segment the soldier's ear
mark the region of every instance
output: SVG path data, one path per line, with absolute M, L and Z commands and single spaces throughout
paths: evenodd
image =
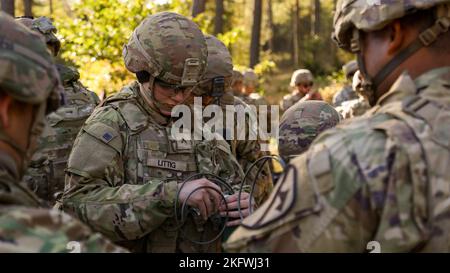
M 2 128 L 9 128 L 10 124 L 10 116 L 9 118 L 10 113 L 10 109 L 13 103 L 13 98 L 9 95 L 0 93 L 0 120 Z
M 406 30 L 405 28 L 401 23 L 399 20 L 395 21 L 387 28 L 390 33 L 389 34 L 390 42 L 388 48 L 388 54 L 396 56 L 395 55 L 405 47 L 409 44 L 405 44 L 406 38 Z

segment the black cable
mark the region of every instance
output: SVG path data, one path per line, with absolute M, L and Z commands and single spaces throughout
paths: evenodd
M 181 183 L 182 184 L 177 191 L 176 196 L 174 208 L 176 226 L 174 230 L 180 230 L 182 236 L 187 239 L 193 243 L 202 245 L 209 244 L 217 240 L 222 235 L 225 230 L 228 219 L 228 205 L 226 201 L 226 197 L 223 192 L 216 189 L 210 186 L 202 186 L 197 188 L 190 192 L 186 199 L 181 206 L 181 219 L 178 218 L 178 201 L 180 193 L 186 183 L 190 182 L 193 180 L 201 178 L 205 178 L 219 186 L 227 191 L 231 194 L 234 192 L 232 187 L 225 180 L 218 176 L 214 174 L 210 173 L 197 173 L 199 174 L 194 174 L 183 180 Z M 195 192 L 199 190 L 205 188 L 209 188 L 219 193 L 220 196 L 223 202 L 224 201 L 227 212 L 226 216 L 224 218 L 224 223 L 220 231 L 214 238 L 207 241 L 198 241 L 187 237 L 184 231 L 181 227 L 185 224 L 185 217 L 188 213 L 186 213 L 187 206 L 187 202 Z
M 251 205 L 251 201 L 256 183 L 258 177 L 262 170 L 263 166 L 267 163 L 269 159 L 274 159 L 278 161 L 282 166 L 283 170 L 283 172 L 286 167 L 286 164 L 282 158 L 277 155 L 267 155 L 259 158 L 249 166 L 244 176 L 244 178 L 241 183 L 238 194 L 238 210 L 241 221 L 244 218 L 242 214 L 241 205 L 240 207 L 241 199 L 241 195 L 243 188 L 245 182 L 250 172 L 250 170 L 254 168 L 257 164 L 263 160 L 265 161 L 259 166 L 258 171 L 251 184 L 251 190 L 250 194 L 249 207 L 250 213 L 252 213 Z
M 219 239 L 225 230 L 227 221 L 228 221 L 228 206 L 226 202 L 226 198 L 222 193 L 222 192 L 210 186 L 202 186 L 195 189 L 191 192 L 189 194 L 186 199 L 183 203 L 182 206 L 182 217 L 184 216 L 184 212 L 186 208 L 187 202 L 192 195 L 197 191 L 206 188 L 211 189 L 219 193 L 223 201 L 224 201 L 227 212 L 222 228 L 218 234 L 213 238 L 207 241 L 200 241 L 194 240 L 186 236 L 186 235 L 183 229 L 180 229 L 181 233 L 182 236 L 190 241 L 190 242 L 201 245 L 206 245 L 211 243 Z M 184 222 L 184 218 L 182 218 L 183 222 Z
M 232 186 L 226 181 L 218 175 L 211 173 L 198 173 L 190 176 L 182 181 L 180 186 L 177 191 L 175 201 L 174 210 L 176 226 L 174 230 L 180 230 L 181 235 L 192 243 L 203 245 L 209 244 L 220 238 L 224 232 L 229 218 L 228 206 L 226 198 L 222 191 L 219 190 L 210 186 L 203 186 L 196 188 L 192 191 L 188 195 L 181 205 L 181 210 L 180 215 L 178 214 L 179 196 L 181 191 L 187 183 L 200 178 L 205 178 L 229 192 L 230 195 L 235 193 Z M 187 202 L 195 192 L 206 188 L 211 189 L 217 192 L 225 203 L 226 211 L 226 216 L 222 218 L 224 223 L 219 233 L 213 238 L 207 241 L 198 241 L 187 237 L 182 227 L 186 221 L 185 217 L 190 213 L 186 212 L 187 208 Z M 243 220 L 243 216 L 241 206 L 241 195 L 245 181 L 246 181 L 252 169 L 259 163 L 263 161 L 259 166 L 256 175 L 252 180 L 251 187 L 249 205 L 250 214 L 253 212 L 251 207 L 252 203 L 252 196 L 253 196 L 257 180 L 263 169 L 263 168 L 269 159 L 276 159 L 282 166 L 284 171 L 286 164 L 279 156 L 273 155 L 267 155 L 259 158 L 249 166 L 242 180 L 239 188 L 237 204 L 240 218 Z

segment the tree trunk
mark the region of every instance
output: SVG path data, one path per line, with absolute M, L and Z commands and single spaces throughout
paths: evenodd
M 321 4 L 320 0 L 314 0 L 313 11 L 314 9 L 313 18 L 313 34 L 316 35 L 320 35 L 321 29 Z
M 14 0 L 1 0 L 1 10 L 13 16 L 15 16 L 15 5 Z
M 261 30 L 262 12 L 262 0 L 254 0 L 253 21 L 251 37 L 250 54 L 250 67 L 252 68 L 257 64 L 259 63 L 260 43 Z
M 53 15 L 53 0 L 49 0 L 49 5 L 50 15 Z
M 64 10 L 71 18 L 75 16 L 74 15 L 71 8 L 70 3 L 69 5 L 68 0 L 62 0 L 63 8 Z
M 268 0 L 267 7 L 267 14 L 268 18 L 267 20 L 269 32 L 269 48 L 271 52 L 274 52 L 274 44 L 275 30 L 275 26 L 273 22 L 273 15 L 272 4 L 272 0 Z
M 204 12 L 205 11 L 206 1 L 207 0 L 195 0 L 193 1 L 192 12 L 192 17 L 194 18 L 198 15 Z
M 216 0 L 215 16 L 214 35 L 216 35 L 220 33 L 223 33 L 223 18 L 225 10 L 224 9 L 224 5 L 223 0 Z
M 29 17 L 33 16 L 32 9 L 33 1 L 31 0 L 23 0 L 24 10 L 24 15 L 27 16 L 31 16 Z
M 294 57 L 293 59 L 296 69 L 299 67 L 300 63 L 300 41 L 299 37 L 300 29 L 300 20 L 299 15 L 300 17 L 300 11 L 299 0 L 295 0 L 295 6 L 293 10 L 293 52 Z

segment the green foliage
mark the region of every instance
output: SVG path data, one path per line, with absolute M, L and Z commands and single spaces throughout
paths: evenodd
M 83 1 L 78 1 L 73 5 L 72 10 L 74 17 L 72 20 L 56 20 L 57 26 L 59 28 L 64 50 L 62 57 L 78 66 L 85 84 L 97 92 L 101 92 L 110 93 L 117 90 L 124 82 L 130 79 L 129 75 L 123 67 L 122 54 L 122 47 L 127 41 L 133 30 L 147 15 L 158 11 L 158 7 L 145 0 L 126 1 L 120 0 L 85 0 Z
M 95 92 L 110 94 L 119 90 L 122 86 L 136 77 L 125 69 L 122 58 L 122 47 L 127 41 L 135 27 L 148 15 L 161 11 L 172 11 L 191 17 L 192 1 L 184 0 L 89 0 L 53 1 L 53 14 L 49 14 L 48 0 L 36 0 L 37 5 L 33 7 L 36 16 L 45 15 L 53 18 L 59 30 L 58 35 L 62 39 L 63 47 L 60 57 L 66 62 L 79 67 L 82 82 Z M 292 71 L 300 67 L 294 67 L 292 58 L 293 50 L 293 12 L 296 0 L 272 0 L 274 33 L 269 27 L 267 11 L 269 1 L 264 1 L 261 41 L 260 63 L 254 68 L 260 77 L 261 91 L 265 89 L 265 95 L 277 98 L 290 91 L 286 86 Z M 333 0 L 321 0 L 321 31 L 316 36 L 311 33 L 313 10 L 311 6 L 312 1 L 300 1 L 300 66 L 312 70 L 319 82 L 317 88 L 322 88 L 328 84 L 341 84 L 340 74 L 329 75 L 339 70 L 341 65 L 351 59 L 350 55 L 334 48 L 330 40 L 332 26 L 333 8 L 335 4 Z M 232 55 L 234 64 L 239 70 L 245 70 L 249 63 L 250 39 L 253 14 L 253 0 L 224 0 L 224 17 L 223 33 L 217 35 L 229 49 Z M 215 1 L 206 1 L 206 11 L 193 19 L 205 33 L 212 34 L 214 28 L 215 8 Z M 267 47 L 273 34 L 274 40 L 274 48 Z

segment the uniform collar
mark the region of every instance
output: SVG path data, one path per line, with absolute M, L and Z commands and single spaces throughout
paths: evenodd
M 443 84 L 449 84 L 450 80 L 450 67 L 440 67 L 442 68 L 433 69 L 428 71 L 417 78 L 413 80 L 407 71 L 403 72 L 400 77 L 396 80 L 388 92 L 379 98 L 377 105 L 384 105 L 390 102 L 403 100 L 405 98 L 411 96 L 418 95 L 419 93 L 423 96 L 431 95 L 433 94 L 427 94 L 433 91 L 428 86 L 436 85 L 437 88 L 432 88 L 433 90 L 436 89 L 440 92 L 442 88 L 438 88 Z M 438 97 L 443 95 L 439 93 Z
M 146 100 L 150 100 L 152 99 L 148 96 L 147 95 L 144 99 L 142 92 L 147 92 L 143 90 L 141 93 L 140 89 L 143 88 L 142 85 L 137 82 L 135 82 L 132 89 L 136 96 L 138 102 L 144 109 L 149 115 L 151 119 L 160 125 L 166 125 L 170 122 L 171 118 L 172 117 L 167 117 L 163 115 L 158 111 L 149 105 L 150 104 L 146 102 Z
M 415 94 L 417 89 L 414 80 L 410 77 L 409 73 L 405 71 L 400 76 L 394 83 L 391 87 L 389 91 L 383 95 L 378 99 L 377 104 L 381 106 L 394 101 L 400 101 L 404 98 Z

